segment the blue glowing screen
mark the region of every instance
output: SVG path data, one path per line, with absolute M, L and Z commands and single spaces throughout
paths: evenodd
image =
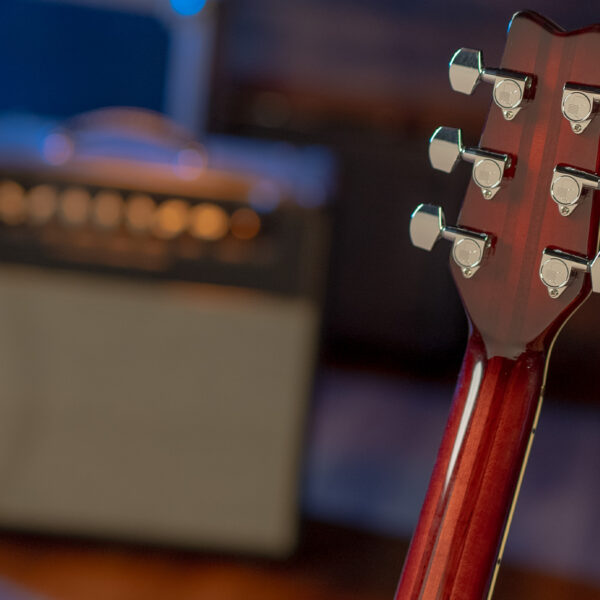
M 0 0 L 0 76 L 2 83 L 0 98 L 0 111 L 23 111 L 61 117 L 108 105 L 138 106 L 158 110 L 163 109 L 168 52 L 168 33 L 161 21 L 148 16 L 98 8 L 32 0 Z

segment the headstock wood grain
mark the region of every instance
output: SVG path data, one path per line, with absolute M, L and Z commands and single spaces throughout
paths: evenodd
M 410 232 L 415 244 L 427 249 L 441 236 L 454 242 L 452 257 L 456 257 L 457 242 L 470 237 L 479 244 L 486 233 L 488 245 L 483 261 L 474 270 L 459 266 L 454 258 L 449 259 L 452 272 L 469 319 L 470 337 L 451 411 L 421 515 L 397 591 L 396 600 L 479 600 L 491 596 L 512 513 L 539 415 L 548 358 L 557 333 L 593 290 L 589 271 L 600 271 L 600 260 L 591 265 L 597 251 L 600 209 L 596 192 L 584 194 L 572 204 L 573 180 L 562 179 L 553 190 L 561 205 L 550 194 L 557 166 L 567 166 L 588 172 L 593 190 L 600 187 L 593 175 L 600 170 L 600 116 L 579 119 L 587 101 L 597 109 L 595 94 L 600 85 L 600 24 L 569 33 L 535 13 L 525 12 L 513 16 L 500 69 L 481 69 L 475 54 L 469 51 L 455 55 L 454 80 L 480 67 L 480 79 L 493 84 L 495 91 L 515 93 L 513 83 L 501 90 L 502 72 L 518 72 L 529 84 L 519 111 L 506 113 L 506 107 L 492 106 L 478 147 L 493 152 L 492 158 L 509 157 L 500 188 L 486 191 L 492 172 L 484 168 L 469 185 L 456 228 L 439 226 L 441 232 L 426 231 L 438 218 L 431 207 L 423 207 L 414 213 Z M 430 154 L 433 163 L 444 162 L 455 138 L 445 130 L 434 133 Z M 478 164 L 477 150 L 459 147 L 462 157 Z M 567 98 L 566 83 L 589 94 Z M 558 259 L 544 267 L 545 284 L 540 277 L 541 266 L 552 256 Z M 465 245 L 472 259 L 478 249 Z M 451 171 L 453 158 L 441 168 Z

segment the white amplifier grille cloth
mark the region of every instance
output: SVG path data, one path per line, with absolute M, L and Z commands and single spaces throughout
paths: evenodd
M 282 298 L 252 291 L 215 289 L 204 285 L 137 282 L 47 271 L 33 268 L 1 267 L 0 276 L 0 524 L 69 533 L 276 554 L 288 552 L 295 538 L 298 463 L 304 415 L 309 392 L 319 309 L 308 300 Z

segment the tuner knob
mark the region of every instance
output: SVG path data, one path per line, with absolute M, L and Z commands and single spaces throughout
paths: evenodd
M 452 257 L 466 279 L 472 277 L 480 267 L 490 245 L 490 235 L 456 227 L 446 226 L 444 213 L 441 207 L 428 204 L 421 204 L 415 210 L 411 216 L 409 232 L 411 240 L 414 246 L 430 251 L 438 240 L 442 238 L 453 242 Z
M 557 205 L 561 215 L 566 216 L 570 215 L 577 207 L 581 199 L 589 189 L 596 190 L 600 189 L 600 177 L 594 173 L 567 166 L 556 166 L 554 169 L 550 190 L 551 197 Z
M 524 73 L 503 69 L 484 68 L 481 51 L 467 48 L 461 48 L 454 53 L 449 64 L 449 76 L 451 85 L 454 90 L 461 93 L 471 95 L 481 80 L 493 84 L 493 99 L 502 111 L 505 120 L 512 120 L 521 109 L 530 92 L 533 80 L 532 76 Z
M 479 148 L 469 148 L 464 146 L 462 142 L 462 133 L 460 129 L 440 127 L 432 134 L 429 145 L 429 156 L 431 164 L 435 169 L 451 173 L 461 158 L 468 162 L 474 163 L 472 176 L 474 181 L 481 189 L 484 198 L 489 200 L 499 191 L 505 172 L 511 166 L 511 157 L 506 154 L 493 152 Z
M 590 273 L 591 277 L 593 292 L 600 292 L 600 253 L 592 260 L 556 249 L 550 249 L 546 248 L 543 252 L 540 267 L 539 275 L 542 282 L 546 287 L 551 298 L 556 299 L 562 294 L 578 272 Z
M 600 88 L 584 85 L 580 85 L 572 83 L 566 83 L 563 88 L 563 92 L 561 108 L 563 116 L 568 120 L 574 133 L 581 134 L 589 124 L 594 116 L 594 113 L 597 109 L 600 102 Z

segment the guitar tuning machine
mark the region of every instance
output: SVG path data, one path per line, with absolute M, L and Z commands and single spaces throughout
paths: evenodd
M 577 206 L 587 190 L 600 190 L 600 177 L 594 173 L 589 172 L 567 166 L 556 166 L 554 169 L 550 190 L 551 197 L 557 205 L 561 215 L 566 216 L 570 215 Z
M 572 83 L 566 83 L 564 86 L 561 106 L 562 114 L 569 122 L 574 133 L 581 134 L 590 123 L 600 103 L 600 88 L 584 85 L 580 85 Z
M 567 287 L 578 272 L 591 273 L 592 289 L 595 292 L 600 292 L 600 253 L 592 260 L 591 260 L 559 250 L 545 248 L 542 254 L 542 259 L 540 265 L 539 275 L 542 282 L 546 287 L 551 298 L 556 299 L 565 291 Z
M 523 107 L 525 102 L 531 94 L 533 79 L 532 75 L 510 70 L 485 68 L 483 64 L 482 51 L 466 48 L 461 48 L 454 53 L 449 64 L 449 76 L 451 85 L 454 91 L 470 95 L 481 81 L 493 84 L 493 100 L 501 110 L 505 120 L 512 120 Z
M 493 152 L 479 148 L 471 148 L 463 146 L 461 129 L 438 127 L 430 139 L 429 148 L 429 156 L 431 164 L 435 169 L 448 173 L 452 172 L 460 159 L 474 163 L 472 176 L 474 181 L 481 189 L 484 198 L 490 200 L 499 191 L 505 172 L 511 165 L 511 157 L 506 154 Z
M 491 239 L 489 235 L 457 227 L 446 226 L 444 213 L 441 207 L 428 204 L 421 204 L 415 210 L 411 216 L 409 232 L 411 240 L 414 246 L 430 251 L 438 240 L 442 238 L 453 242 L 452 256 L 465 278 L 471 278 L 479 269 L 491 243 Z

